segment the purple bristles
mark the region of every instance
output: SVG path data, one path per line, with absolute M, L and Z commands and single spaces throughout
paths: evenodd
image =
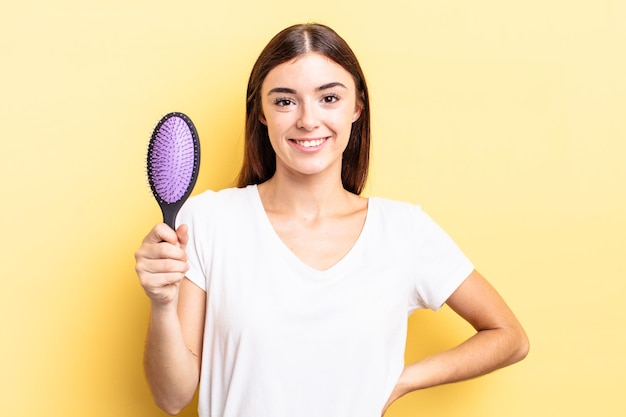
M 154 187 L 154 190 L 158 197 L 167 203 L 175 203 L 183 197 L 191 184 L 194 171 L 194 144 L 192 132 L 187 124 L 181 117 L 173 116 L 164 121 L 153 137 L 149 158 L 149 175 Z

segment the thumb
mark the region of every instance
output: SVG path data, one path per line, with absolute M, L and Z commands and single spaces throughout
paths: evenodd
M 178 238 L 177 233 L 164 223 L 159 223 L 153 228 L 149 234 L 145 238 L 143 242 L 153 244 L 163 242 L 167 242 L 173 244 L 177 244 Z
M 188 226 L 185 224 L 181 224 L 176 231 L 179 243 L 182 249 L 185 249 L 188 241 Z

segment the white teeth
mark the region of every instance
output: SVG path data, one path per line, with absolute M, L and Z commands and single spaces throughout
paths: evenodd
M 325 140 L 326 139 L 319 139 L 315 140 L 296 140 L 295 142 L 299 145 L 307 148 L 309 147 L 313 147 L 321 145 Z

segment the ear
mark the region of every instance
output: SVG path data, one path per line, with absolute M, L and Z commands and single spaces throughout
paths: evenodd
M 352 119 L 352 123 L 356 122 L 359 118 L 361 114 L 363 105 L 362 106 L 361 102 L 357 102 L 356 104 L 354 113 Z
M 259 121 L 263 124 L 267 126 L 267 122 L 265 116 L 262 114 L 260 114 L 259 117 Z
M 352 120 L 352 123 L 356 122 L 360 117 L 363 109 L 364 107 L 365 98 L 364 91 L 361 91 L 357 96 L 355 105 L 355 109 Z

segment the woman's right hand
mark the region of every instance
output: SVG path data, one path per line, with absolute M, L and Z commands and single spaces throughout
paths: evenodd
M 144 290 L 155 307 L 171 307 L 176 308 L 177 304 L 180 284 L 188 270 L 187 257 L 185 249 L 188 238 L 188 230 L 186 225 L 182 225 L 175 231 L 165 224 L 161 223 L 156 225 L 144 239 L 140 247 L 135 253 L 136 265 L 135 269 Z

